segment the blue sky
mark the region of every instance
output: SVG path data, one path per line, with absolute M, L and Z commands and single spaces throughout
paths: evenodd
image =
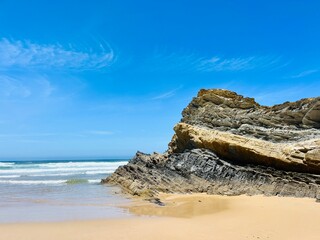
M 268 105 L 320 95 L 320 22 L 319 15 L 320 3 L 316 1 L 235 1 L 186 1 L 167 0 L 157 1 L 99 0 L 83 1 L 18 1 L 0 0 L 0 159 L 50 158 L 84 158 L 132 156 L 137 150 L 148 152 L 165 151 L 173 133 L 172 127 L 180 120 L 182 110 L 201 88 L 226 88 L 257 99 L 259 103 Z

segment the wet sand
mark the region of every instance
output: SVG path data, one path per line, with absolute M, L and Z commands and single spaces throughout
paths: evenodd
M 193 239 L 219 239 L 223 240 L 234 239 L 303 239 L 319 239 L 320 233 L 320 203 L 316 203 L 314 199 L 302 199 L 255 196 L 238 196 L 234 197 L 220 196 L 211 196 L 200 194 L 193 195 L 161 195 L 161 199 L 167 205 L 163 207 L 137 200 L 130 206 L 126 206 L 131 213 L 137 214 L 137 217 L 121 219 L 111 219 L 92 221 L 82 221 L 47 223 L 0 224 L 0 239 L 11 240 L 68 240 L 75 239 L 80 240 L 125 239 L 137 240 L 146 239 L 158 240 L 163 239 L 182 239 L 186 240 Z

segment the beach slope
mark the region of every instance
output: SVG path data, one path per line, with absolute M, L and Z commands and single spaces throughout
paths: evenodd
M 137 202 L 128 208 L 132 213 L 143 216 L 124 219 L 113 219 L 105 220 L 43 223 L 0 224 L 0 239 L 11 240 L 83 240 L 127 239 L 133 240 L 150 239 L 157 240 L 168 239 L 180 240 L 208 239 L 220 240 L 237 239 L 241 240 L 254 239 L 282 239 L 299 240 L 303 239 L 312 240 L 319 239 L 320 231 L 320 209 L 319 204 L 310 199 L 285 198 L 257 196 L 221 196 L 197 194 L 190 195 L 161 195 L 161 200 L 166 203 L 165 207 L 158 206 L 145 202 Z

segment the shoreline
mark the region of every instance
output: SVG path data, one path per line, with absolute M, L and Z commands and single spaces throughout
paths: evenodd
M 259 239 L 318 239 L 320 232 L 319 226 L 320 222 L 320 205 L 314 199 L 302 198 L 251 196 L 223 196 L 200 194 L 190 194 L 186 195 L 176 194 L 161 194 L 160 198 L 167 206 L 160 206 L 135 198 L 129 206 L 122 206 L 137 216 L 126 218 L 109 219 L 97 220 L 87 220 L 56 222 L 26 223 L 10 223 L 0 224 L 0 238 L 8 240 L 27 239 L 37 240 L 44 239 L 66 240 L 73 239 L 93 239 L 97 240 L 108 239 L 185 239 Z

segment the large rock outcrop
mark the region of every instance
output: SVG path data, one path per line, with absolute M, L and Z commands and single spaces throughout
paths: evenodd
M 288 102 L 270 107 L 262 106 L 255 102 L 253 98 L 246 98 L 230 91 L 218 89 L 211 90 L 201 90 L 198 94 L 184 110 L 182 120 L 174 127 L 175 133 L 165 154 L 146 155 L 139 152 L 126 166 L 120 167 L 113 175 L 102 181 L 106 183 L 113 183 L 121 185 L 124 190 L 132 194 L 152 196 L 159 192 L 206 192 L 212 194 L 258 194 L 320 198 L 320 168 L 320 98 L 313 98 L 303 99 L 296 102 Z

